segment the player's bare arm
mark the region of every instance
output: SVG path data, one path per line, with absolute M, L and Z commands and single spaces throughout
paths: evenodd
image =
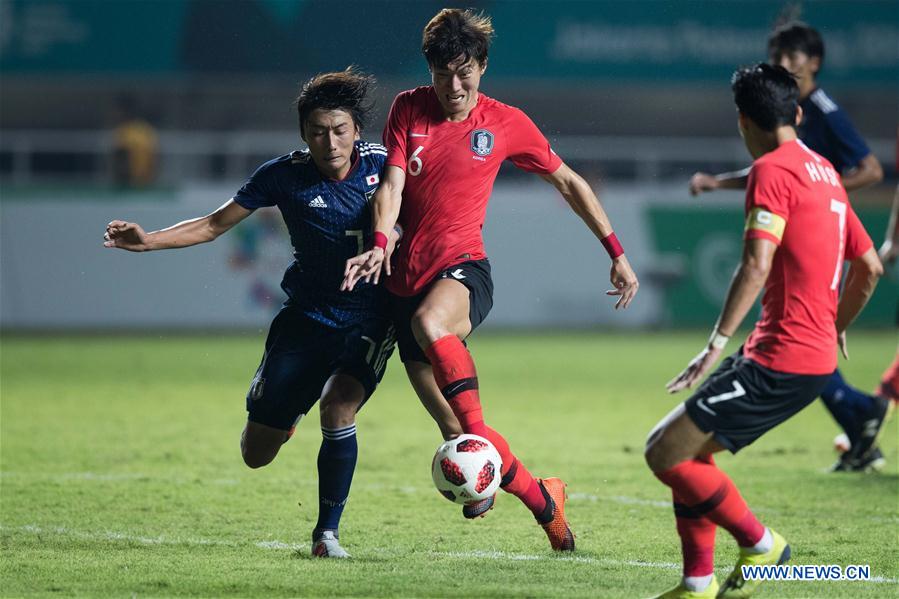
M 375 234 L 382 233 L 387 239 L 388 245 L 382 248 L 378 245 L 352 258 L 347 260 L 341 290 L 352 290 L 360 279 L 379 283 L 382 267 L 390 276 L 390 255 L 395 244 L 389 244 L 391 232 L 400 233 L 395 229 L 402 201 L 402 192 L 405 185 L 405 172 L 396 166 L 386 166 L 383 175 L 383 180 L 372 200 L 372 221 Z
M 241 206 L 231 199 L 215 211 L 205 216 L 180 222 L 168 228 L 146 233 L 139 224 L 120 220 L 113 220 L 107 225 L 104 237 L 104 247 L 116 248 L 137 252 L 187 247 L 212 241 L 233 227 L 253 212 Z
M 847 192 L 879 183 L 883 180 L 883 169 L 877 157 L 873 154 L 868 154 L 859 163 L 856 167 L 843 175 L 842 180 L 843 186 Z
M 840 347 L 844 357 L 848 358 L 848 352 L 846 348 L 845 334 L 846 330 L 865 306 L 875 289 L 879 279 L 883 273 L 883 267 L 874 248 L 871 248 L 863 255 L 850 262 L 849 270 L 846 275 L 844 289 L 837 308 L 836 328 L 840 342 Z
M 696 196 L 704 192 L 713 191 L 719 189 L 745 189 L 748 179 L 748 175 L 751 167 L 737 171 L 721 173 L 716 175 L 702 172 L 695 173 L 691 178 L 689 186 L 691 195 Z
M 596 237 L 601 241 L 613 234 L 612 226 L 599 200 L 587 182 L 567 165 L 563 164 L 551 175 L 543 175 L 542 178 L 549 182 L 560 192 L 574 212 L 584 221 Z M 638 291 L 639 282 L 624 253 L 612 259 L 610 278 L 613 288 L 606 294 L 619 296 L 614 308 L 627 308 Z
M 709 342 L 678 376 L 671 380 L 666 387 L 670 393 L 675 393 L 685 388 L 690 388 L 705 375 L 717 361 L 730 337 L 734 334 L 748 313 L 764 286 L 770 272 L 777 245 L 768 239 L 749 239 L 744 244 L 742 260 L 731 282 L 722 311 Z

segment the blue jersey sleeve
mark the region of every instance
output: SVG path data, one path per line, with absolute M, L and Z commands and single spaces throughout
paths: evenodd
M 262 164 L 243 185 L 234 197 L 235 201 L 243 207 L 250 210 L 277 205 L 280 195 L 279 178 L 278 174 L 283 158 L 278 158 Z
M 871 153 L 864 140 L 851 123 L 846 113 L 841 108 L 825 115 L 832 134 L 834 150 L 838 155 L 838 162 L 848 169 L 857 167 L 863 159 Z

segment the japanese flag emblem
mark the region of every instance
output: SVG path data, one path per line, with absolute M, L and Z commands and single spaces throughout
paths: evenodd
M 370 186 L 379 184 L 379 178 L 378 174 L 373 174 L 366 177 L 366 184 Z

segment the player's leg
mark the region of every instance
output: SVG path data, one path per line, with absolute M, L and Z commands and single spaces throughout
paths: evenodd
M 892 364 L 883 374 L 878 391 L 879 395 L 886 398 L 895 403 L 899 403 L 899 349 Z
M 838 369 L 830 379 L 821 396 L 828 409 L 849 438 L 850 448 L 832 468 L 833 472 L 863 470 L 871 464 L 862 465 L 870 455 L 876 444 L 881 428 L 888 415 L 890 404 L 888 400 L 881 396 L 871 396 L 849 385 L 843 378 Z M 879 467 L 884 462 L 881 457 Z
M 265 352 L 246 396 L 248 419 L 240 440 L 241 453 L 246 464 L 253 469 L 267 465 L 275 458 L 283 444 L 291 437 L 300 418 L 307 413 L 319 396 L 321 388 L 328 376 L 327 362 L 316 339 L 321 335 L 321 326 L 309 320 L 293 308 L 283 308 L 272 322 L 266 342 Z
M 741 565 L 782 563 L 789 558 L 790 549 L 783 537 L 762 525 L 748 507 L 730 478 L 715 466 L 710 454 L 723 447 L 735 453 L 802 409 L 821 392 L 829 376 L 790 375 L 766 369 L 737 353 L 726 359 L 689 400 L 660 423 L 649 437 L 646 453 L 647 461 L 656 476 L 671 488 L 677 504 L 675 509 L 681 533 L 681 520 L 702 517 L 728 530 L 740 546 L 740 559 L 718 595 L 724 597 L 747 596 L 758 586 L 758 582 L 743 580 Z M 685 554 L 696 538 L 682 533 Z M 685 579 L 680 586 L 681 596 L 687 596 L 689 579 Z M 701 559 L 700 551 L 693 550 L 693 554 Z M 711 574 L 710 565 L 703 566 Z
M 659 597 L 714 597 L 719 589 L 714 576 L 714 553 L 717 524 L 706 515 L 692 508 L 691 496 L 686 496 L 678 489 L 660 478 L 671 490 L 676 523 L 676 529 L 681 541 L 683 576 L 680 584 Z M 647 443 L 645 455 L 647 463 L 654 473 L 666 472 L 681 464 L 690 463 L 714 464 L 711 454 L 723 449 L 712 437 L 711 433 L 704 433 L 686 416 L 682 403 L 659 422 L 650 434 Z
M 372 318 L 346 330 L 336 330 L 333 335 L 340 337 L 339 350 L 332 366 L 334 373 L 323 387 L 320 408 L 322 439 L 317 463 L 319 478 L 319 516 L 312 537 L 312 554 L 319 557 L 350 557 L 339 543 L 339 525 L 349 494 L 358 454 L 356 427 L 356 414 L 374 392 L 386 369 L 386 365 L 395 345 L 394 329 L 387 318 Z
M 435 380 L 430 363 L 410 360 L 404 363 L 407 376 L 420 401 L 437 425 L 444 440 L 450 440 L 464 433 L 462 427 L 442 393 Z
M 366 394 L 364 387 L 355 377 L 345 374 L 334 374 L 324 386 L 320 406 L 322 439 L 317 462 L 319 481 L 319 516 L 312 534 L 312 554 L 319 557 L 349 557 L 348 553 L 339 545 L 339 525 L 349 494 L 358 454 L 355 419 L 356 412 L 365 400 Z
M 265 466 L 272 462 L 277 455 L 281 447 L 289 438 L 291 433 L 282 429 L 253 422 L 248 420 L 241 435 L 240 444 L 243 460 L 248 467 L 255 469 Z
M 547 533 L 554 550 L 574 550 L 574 538 L 564 516 L 565 484 L 558 479 L 537 480 L 512 453 L 506 440 L 496 431 L 485 424 L 479 394 L 476 368 L 463 340 L 484 318 L 492 305 L 492 283 L 488 266 L 482 262 L 466 262 L 447 270 L 429 288 L 411 318 L 411 328 L 415 339 L 431 364 L 435 381 L 457 418 L 464 432 L 485 437 L 496 447 L 503 461 L 503 489 L 519 498 L 531 511 Z
M 833 418 L 848 437 L 851 445 L 857 445 L 860 429 L 857 415 L 861 411 L 857 404 L 865 402 L 865 398 L 860 398 L 853 388 L 846 384 L 839 370 L 836 369 L 821 395 L 821 399 Z

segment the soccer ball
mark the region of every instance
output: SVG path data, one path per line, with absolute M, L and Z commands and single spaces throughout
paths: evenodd
M 465 434 L 444 443 L 438 448 L 432 462 L 432 477 L 435 485 L 440 493 L 449 500 L 461 504 L 466 504 L 482 500 L 493 495 L 500 486 L 502 461 L 497 449 L 486 439 L 477 435 Z

